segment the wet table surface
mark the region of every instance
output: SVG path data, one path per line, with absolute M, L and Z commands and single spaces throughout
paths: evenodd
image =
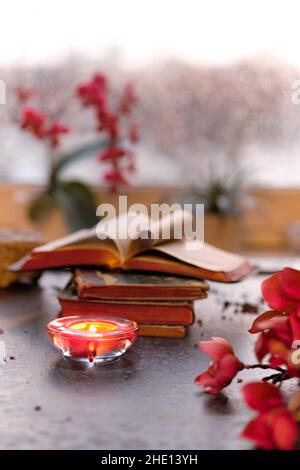
M 226 285 L 212 283 L 208 299 L 196 302 L 196 321 L 185 339 L 140 338 L 128 353 L 117 363 L 95 368 L 86 368 L 62 359 L 50 342 L 45 330 L 45 325 L 59 310 L 56 298 L 58 287 L 65 283 L 65 276 L 57 273 L 46 273 L 40 281 L 40 286 L 28 288 L 13 288 L 0 292 L 0 325 L 4 332 L 0 337 L 2 349 L 5 345 L 7 361 L 0 364 L 0 448 L 5 449 L 236 449 L 251 448 L 251 444 L 239 438 L 241 430 L 252 414 L 244 405 L 240 390 L 243 384 L 235 380 L 222 396 L 210 396 L 201 392 L 193 383 L 195 376 L 206 368 L 210 361 L 195 346 L 197 341 L 215 336 L 222 336 L 230 340 L 242 360 L 253 362 L 252 344 L 255 338 L 246 331 L 254 320 L 255 314 L 242 313 L 239 305 L 248 302 L 264 308 L 260 303 L 260 283 L 264 277 L 257 275 L 238 284 Z M 240 373 L 243 382 L 260 377 L 260 372 Z

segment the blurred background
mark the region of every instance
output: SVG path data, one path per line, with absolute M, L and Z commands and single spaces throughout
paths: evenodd
M 124 0 L 79 0 L 72 2 L 65 0 L 27 0 L 23 2 L 12 0 L 1 6 L 1 28 L 0 79 L 6 86 L 6 103 L 0 105 L 0 166 L 1 226 L 36 227 L 44 232 L 46 238 L 51 238 L 89 222 L 72 223 L 72 219 L 80 217 L 65 207 L 88 204 L 83 184 L 91 190 L 96 201 L 115 200 L 117 193 L 128 193 L 132 201 L 197 201 L 206 203 L 207 216 L 206 235 L 207 240 L 225 248 L 246 251 L 298 251 L 300 247 L 300 104 L 300 35 L 299 22 L 300 4 L 296 1 L 248 1 L 228 0 L 224 2 L 212 0 Z M 114 110 L 129 82 L 134 90 L 134 110 L 130 112 L 131 124 L 136 132 L 132 140 L 135 172 L 131 171 L 128 179 L 116 173 L 116 163 L 111 161 L 113 169 L 107 174 L 107 160 L 100 158 L 98 148 L 74 158 L 59 174 L 60 196 L 53 184 L 53 163 L 97 140 L 102 132 L 95 123 L 95 108 L 83 102 L 77 87 L 89 84 L 97 72 L 106 78 L 109 104 Z M 69 130 L 60 134 L 59 149 L 49 146 L 23 118 L 27 108 L 37 110 L 49 121 L 67 124 Z M 74 186 L 66 188 L 61 182 L 81 181 L 80 194 Z

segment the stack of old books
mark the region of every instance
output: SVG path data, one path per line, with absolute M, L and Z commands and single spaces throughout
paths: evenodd
M 187 327 L 193 323 L 195 318 L 193 306 L 194 300 L 207 298 L 208 285 L 200 280 L 175 276 L 137 272 L 111 272 L 100 270 L 76 269 L 72 281 L 58 297 L 61 307 L 61 315 L 66 316 L 77 314 L 99 314 L 125 318 L 139 322 L 141 336 L 155 336 L 180 338 L 185 336 Z
M 240 280 L 252 270 L 245 258 L 202 243 L 196 240 L 177 239 L 171 235 L 192 216 L 179 211 L 173 218 L 165 217 L 160 222 L 160 228 L 149 220 L 145 220 L 143 225 L 139 216 L 136 228 L 137 237 L 132 237 L 128 230 L 119 230 L 129 222 L 126 215 L 100 222 L 97 227 L 80 231 L 58 240 L 36 248 L 27 256 L 14 265 L 13 269 L 19 271 L 27 271 L 63 268 L 73 269 L 73 282 L 58 296 L 62 308 L 61 315 L 84 314 L 97 313 L 136 320 L 140 325 L 142 335 L 155 336 L 184 337 L 187 326 L 194 322 L 193 300 L 206 298 L 208 286 L 203 279 L 224 282 L 231 282 Z M 170 236 L 167 241 L 162 235 L 168 227 Z

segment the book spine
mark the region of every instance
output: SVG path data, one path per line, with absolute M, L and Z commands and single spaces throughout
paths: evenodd
M 184 338 L 186 335 L 186 327 L 182 325 L 172 326 L 167 325 L 139 324 L 140 329 L 139 332 L 139 336 L 152 337 L 156 337 L 177 338 Z

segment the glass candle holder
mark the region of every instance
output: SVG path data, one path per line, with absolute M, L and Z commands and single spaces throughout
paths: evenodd
M 111 363 L 117 360 L 129 349 L 136 339 L 138 334 L 138 326 L 136 322 L 124 319 L 94 315 L 84 316 L 77 315 L 53 319 L 47 326 L 47 331 L 55 347 L 60 350 L 65 358 L 87 363 L 92 364 Z

